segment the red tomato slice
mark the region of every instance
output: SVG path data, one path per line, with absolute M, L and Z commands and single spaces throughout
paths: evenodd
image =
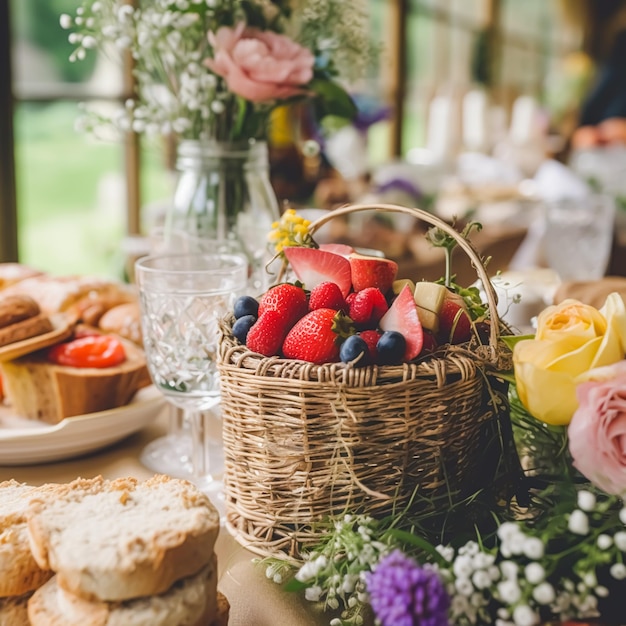
M 103 368 L 117 366 L 126 359 L 126 353 L 120 340 L 110 335 L 88 335 L 68 342 L 59 344 L 50 349 L 48 356 L 49 360 L 59 365 L 83 368 Z

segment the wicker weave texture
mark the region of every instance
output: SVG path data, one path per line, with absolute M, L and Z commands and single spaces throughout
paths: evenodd
M 386 515 L 405 505 L 417 494 L 426 496 L 461 487 L 474 472 L 481 458 L 479 430 L 492 415 L 483 411 L 483 379 L 473 359 L 462 354 L 424 363 L 390 367 L 353 368 L 340 364 L 317 366 L 293 361 L 259 358 L 228 336 L 228 325 L 221 346 L 220 368 L 225 456 L 225 481 L 228 527 L 239 541 L 257 553 L 297 555 L 302 546 L 320 539 L 310 524 L 332 514 L 363 512 L 373 515 Z

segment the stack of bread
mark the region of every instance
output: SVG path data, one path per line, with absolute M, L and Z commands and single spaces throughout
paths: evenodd
M 217 590 L 217 559 L 213 549 L 219 530 L 219 515 L 207 497 L 186 481 L 159 476 L 141 482 L 130 478 L 109 481 L 102 478 L 78 479 L 66 485 L 46 485 L 31 492 L 26 509 L 27 532 L 15 539 L 11 549 L 29 553 L 31 566 L 38 566 L 41 576 L 12 590 L 22 594 L 4 603 L 17 611 L 10 622 L 0 610 L 0 625 L 67 626 L 227 626 L 229 603 Z M 0 487 L 0 502 L 11 499 L 10 491 L 34 489 L 23 485 L 3 483 Z M 18 580 L 27 579 L 18 573 L 13 575 Z
M 20 626 L 28 623 L 27 610 L 27 603 L 33 592 L 52 577 L 52 572 L 40 568 L 31 553 L 28 536 L 27 519 L 30 499 L 43 489 L 19 483 L 13 480 L 0 483 L 0 626 Z

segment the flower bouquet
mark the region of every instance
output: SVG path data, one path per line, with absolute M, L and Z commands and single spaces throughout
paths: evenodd
M 626 586 L 626 443 L 626 308 L 619 294 L 610 294 L 600 311 L 572 299 L 547 308 L 538 316 L 535 336 L 506 338 L 513 350 L 514 368 L 510 375 L 509 413 L 519 454 L 524 466 L 523 489 L 495 499 L 488 485 L 461 501 L 442 505 L 443 511 L 422 513 L 405 507 L 385 517 L 348 511 L 330 518 L 320 525 L 328 533 L 314 546 L 307 547 L 298 563 L 275 557 L 262 560 L 268 577 L 328 609 L 330 626 L 373 623 L 390 626 L 494 624 L 498 626 L 532 626 L 547 622 L 577 620 L 623 625 L 625 615 L 623 597 Z
M 338 79 L 352 82 L 363 75 L 374 52 L 369 36 L 368 14 L 364 0 L 307 0 L 294 3 L 289 0 L 143 0 L 132 3 L 121 0 L 86 0 L 73 16 L 61 15 L 61 26 L 71 30 L 69 40 L 75 47 L 70 60 L 81 61 L 95 48 L 111 55 L 128 52 L 132 59 L 137 90 L 136 97 L 128 100 L 125 107 L 108 118 L 88 117 L 82 121 L 96 131 L 100 122 L 112 123 L 118 130 L 160 135 L 174 134 L 183 139 L 209 139 L 232 142 L 265 138 L 270 113 L 279 104 L 310 99 L 320 119 L 329 114 L 350 119 L 355 113 L 355 106 Z

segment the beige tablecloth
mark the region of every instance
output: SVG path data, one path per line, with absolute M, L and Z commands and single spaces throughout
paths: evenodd
M 285 592 L 276 584 L 265 578 L 264 568 L 253 563 L 254 555 L 238 545 L 223 527 L 216 546 L 220 571 L 219 588 L 230 601 L 231 607 L 229 626 L 316 626 L 329 623 L 331 615 L 322 613 L 300 596 Z M 140 452 L 147 443 L 165 432 L 166 420 L 164 414 L 158 416 L 154 423 L 142 431 L 109 448 L 82 458 L 66 460 L 62 462 L 33 466 L 0 466 L 0 481 L 12 479 L 36 485 L 48 482 L 67 482 L 79 477 L 90 478 L 99 475 L 109 478 L 132 476 L 141 479 L 147 478 L 153 474 L 139 462 Z

